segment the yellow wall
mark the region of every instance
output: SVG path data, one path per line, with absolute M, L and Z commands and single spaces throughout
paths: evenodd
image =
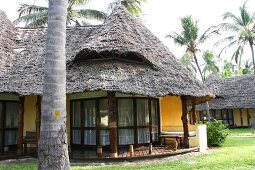
M 178 128 L 182 128 L 182 123 L 181 119 L 182 111 L 182 106 L 180 97 L 174 96 L 167 96 L 162 98 L 161 99 L 160 101 L 161 117 L 162 131 L 174 131 L 181 130 Z
M 241 124 L 241 122 L 240 109 L 234 109 L 233 111 L 234 117 L 234 125 L 237 126 L 250 126 L 251 124 L 254 111 L 253 109 L 241 109 L 242 110 L 242 114 L 243 124 Z M 249 111 L 250 119 L 249 119 L 250 121 L 248 125 L 248 120 L 247 115 L 248 117 L 247 111 Z
M 25 136 L 26 132 L 27 131 L 31 131 L 36 132 L 36 126 L 35 122 L 36 118 L 36 105 L 37 97 L 35 96 L 25 96 L 24 107 L 24 129 L 23 131 Z

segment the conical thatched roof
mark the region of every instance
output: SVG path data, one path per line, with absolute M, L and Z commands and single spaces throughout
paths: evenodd
M 238 76 L 230 78 L 222 78 L 216 75 L 210 76 L 206 82 L 206 85 L 212 90 L 213 90 L 216 97 L 215 99 L 209 102 L 209 108 L 212 109 L 224 109 L 245 108 L 255 108 L 255 77 L 252 73 L 252 75 L 248 75 Z M 198 110 L 206 110 L 206 104 L 202 104 L 197 107 Z
M 169 95 L 186 96 L 190 99 L 193 98 L 198 103 L 211 99 L 214 95 L 199 81 L 184 68 L 183 68 L 179 62 L 162 43 L 159 39 L 152 34 L 149 30 L 133 17 L 122 7 L 118 6 L 107 19 L 103 25 L 95 27 L 81 27 L 69 28 L 67 31 L 67 93 L 74 93 L 99 90 L 123 92 L 124 93 L 138 94 L 146 96 L 156 97 Z M 43 59 L 45 54 L 44 50 L 45 44 L 45 29 L 24 29 L 20 30 L 21 36 L 19 47 L 25 49 L 17 55 L 17 59 L 14 63 L 15 67 L 10 71 L 8 80 L 14 81 L 0 81 L 0 92 L 15 92 L 22 95 L 37 94 L 42 94 Z
M 11 63 L 9 62 L 12 60 L 14 52 L 14 48 L 16 47 L 16 35 L 17 31 L 16 29 L 10 20 L 9 20 L 4 12 L 0 10 L 0 69 L 2 72 L 9 68 Z

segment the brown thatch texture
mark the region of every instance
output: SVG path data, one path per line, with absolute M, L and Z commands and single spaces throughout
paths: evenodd
M 15 46 L 16 48 L 16 38 L 17 30 L 8 18 L 4 12 L 0 10 L 0 68 L 1 72 L 0 74 L 7 70 L 11 65 L 11 61 L 13 57 Z
M 210 99 L 215 96 L 199 81 L 184 68 L 183 68 L 179 62 L 160 41 L 150 31 L 134 18 L 122 7 L 117 7 L 102 26 L 92 27 L 81 27 L 69 28 L 67 31 L 67 93 L 73 93 L 98 90 L 115 91 L 126 93 L 139 94 L 147 96 L 163 96 L 170 95 L 187 96 L 194 99 L 199 103 Z M 41 29 L 26 29 L 20 30 L 21 34 L 21 40 L 18 46 L 24 50 L 17 55 L 14 65 L 8 75 L 10 77 L 1 79 L 0 83 L 0 92 L 16 92 L 22 95 L 37 94 L 42 94 L 43 63 L 45 40 L 45 29 Z M 94 56 L 103 58 L 103 60 L 93 61 Z
M 214 94 L 218 97 L 213 100 L 209 102 L 209 108 L 212 109 L 224 109 L 245 108 L 255 108 L 255 77 L 252 73 L 252 75 L 248 75 L 238 76 L 230 78 L 222 78 L 216 75 L 214 75 L 210 76 L 206 82 L 206 84 L 210 89 L 214 91 Z M 206 110 L 206 104 L 202 104 L 197 107 L 198 110 Z

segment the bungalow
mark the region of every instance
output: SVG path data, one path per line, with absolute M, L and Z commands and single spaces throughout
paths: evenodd
M 231 127 L 251 127 L 252 119 L 254 115 L 255 103 L 255 94 L 254 96 L 255 88 L 255 77 L 252 73 L 252 75 L 248 75 L 238 76 L 230 78 L 222 78 L 217 75 L 211 75 L 206 82 L 206 85 L 214 91 L 214 93 L 217 97 L 213 100 L 209 102 L 210 113 L 212 117 L 218 120 L 222 120 L 225 124 Z M 197 109 L 199 112 L 198 118 L 199 116 L 200 121 L 204 121 L 207 117 L 206 110 L 206 104 L 202 104 L 197 107 Z
M 67 28 L 66 60 L 67 74 L 67 123 L 68 143 L 72 151 L 76 149 L 95 149 L 100 146 L 110 150 L 113 156 L 117 156 L 118 149 L 130 145 L 137 146 L 159 143 L 159 136 L 162 131 L 184 131 L 183 146 L 190 147 L 188 130 L 195 127 L 189 124 L 187 118 L 187 105 L 194 105 L 205 102 L 215 97 L 206 87 L 184 68 L 168 49 L 143 25 L 126 11 L 122 6 L 117 6 L 102 25 L 95 26 L 73 27 Z M 46 33 L 46 28 L 38 28 L 34 29 L 14 27 L 3 12 L 0 12 L 1 27 L 0 31 L 0 52 L 1 56 L 0 75 L 0 152 L 5 155 L 9 149 L 19 153 L 23 152 L 23 143 L 29 142 L 29 136 L 33 139 L 31 132 L 36 135 L 35 145 L 40 137 L 40 127 L 41 105 Z

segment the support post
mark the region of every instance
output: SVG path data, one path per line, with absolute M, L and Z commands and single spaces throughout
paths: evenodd
M 195 124 L 197 122 L 196 119 L 196 105 L 194 100 L 192 100 L 192 124 Z
M 240 108 L 239 110 L 240 114 L 240 118 L 241 126 L 243 126 L 243 118 L 242 109 Z
M 185 148 L 189 148 L 189 141 L 188 136 L 189 138 L 188 122 L 187 116 L 188 112 L 187 105 L 187 98 L 186 96 L 182 96 L 181 98 L 182 102 L 182 117 L 181 117 L 183 125 L 184 137 L 182 145 Z
M 109 122 L 109 127 L 110 143 L 110 147 L 111 157 L 116 157 L 118 156 L 117 145 L 117 102 L 115 94 L 115 92 L 107 92 L 108 100 L 108 104 Z
M 19 108 L 18 123 L 18 144 L 17 155 L 22 155 L 23 153 L 23 135 L 24 119 L 24 96 L 20 96 L 19 99 Z
M 41 114 L 41 107 L 42 97 L 38 95 L 37 97 L 36 108 L 36 118 L 35 122 L 36 126 L 36 145 L 38 149 L 38 142 L 40 138 L 40 130 Z

